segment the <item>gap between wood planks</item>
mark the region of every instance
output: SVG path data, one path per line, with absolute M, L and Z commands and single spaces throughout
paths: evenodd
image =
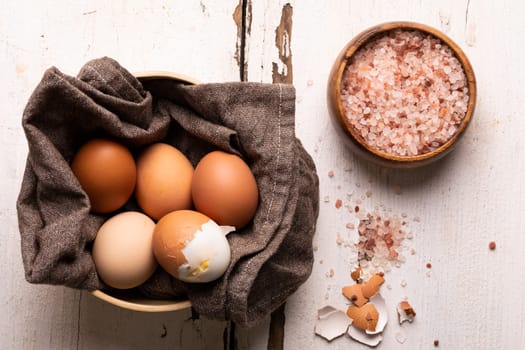
M 293 84 L 293 70 L 291 46 L 293 8 L 290 3 L 286 3 L 282 8 L 280 22 L 275 31 L 275 45 L 278 51 L 278 55 L 280 62 L 272 62 L 272 82 L 276 83 Z M 248 81 L 248 65 L 246 52 L 247 50 L 247 41 L 251 35 L 252 12 L 252 0 L 239 0 L 239 3 L 235 9 L 233 15 L 233 19 L 237 26 L 237 37 L 235 57 L 239 67 L 240 81 Z M 282 350 L 284 346 L 285 304 L 285 302 L 271 314 L 267 347 L 268 350 Z M 224 333 L 224 350 L 237 350 L 237 345 L 235 334 L 235 323 L 230 322 L 229 329 L 229 334 Z

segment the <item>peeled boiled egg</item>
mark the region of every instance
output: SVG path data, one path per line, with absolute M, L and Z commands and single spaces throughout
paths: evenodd
M 135 162 L 131 153 L 127 148 L 120 144 L 111 140 L 103 139 L 93 139 L 82 146 L 74 157 L 71 167 L 81 186 L 88 196 L 92 211 L 98 213 L 109 213 L 119 208 L 125 204 L 132 194 L 136 183 L 136 167 Z
M 204 156 L 196 166 L 192 183 L 192 196 L 194 205 L 197 210 L 205 214 L 221 225 L 230 225 L 239 229 L 247 225 L 255 214 L 258 204 L 258 187 L 254 176 L 249 167 L 241 158 L 236 155 L 220 151 L 214 151 Z
M 114 288 L 123 289 L 133 288 L 142 284 L 151 276 L 157 267 L 157 263 L 153 254 L 152 241 L 155 224 L 149 217 L 139 212 L 130 211 L 118 214 L 110 218 L 99 228 L 94 242 L 92 255 L 98 275 L 106 284 Z
M 170 145 L 162 143 L 156 143 L 146 148 L 139 156 L 137 160 L 137 182 L 135 196 L 139 205 L 146 214 L 155 219 L 159 219 L 164 215 L 172 211 L 186 209 L 190 209 L 192 205 L 191 192 L 191 186 L 193 171 L 193 166 L 183 153 L 176 148 Z
M 178 210 L 164 216 L 158 221 L 153 234 L 153 252 L 159 264 L 169 273 L 177 279 L 187 282 L 208 282 L 216 279 L 223 275 L 229 264 L 231 256 L 230 247 L 225 235 L 231 228 L 226 228 L 220 226 L 204 214 L 190 210 Z

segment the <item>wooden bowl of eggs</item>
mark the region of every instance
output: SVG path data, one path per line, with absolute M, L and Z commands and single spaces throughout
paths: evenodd
M 443 157 L 452 150 L 469 125 L 475 108 L 476 94 L 476 79 L 470 62 L 460 47 L 444 34 L 433 28 L 422 24 L 409 22 L 389 22 L 372 27 L 359 34 L 344 47 L 333 65 L 328 82 L 328 105 L 332 121 L 339 135 L 353 152 L 372 162 L 388 167 L 412 168 L 427 164 Z
M 155 143 L 142 148 L 135 157 L 123 146 L 112 140 L 100 140 L 94 139 L 81 146 L 73 159 L 71 167 L 80 184 L 89 198 L 92 212 L 100 214 L 116 213 L 132 196 L 140 209 L 133 211 L 124 211 L 110 217 L 99 227 L 92 249 L 92 255 L 99 278 L 111 289 L 91 291 L 92 295 L 118 307 L 142 312 L 161 312 L 185 309 L 191 306 L 190 300 L 162 299 L 149 299 L 134 292 L 134 288 L 143 285 L 160 267 L 178 280 L 189 283 L 206 283 L 221 277 L 230 263 L 231 253 L 226 234 L 248 224 L 255 213 L 258 205 L 258 190 L 256 180 L 249 167 L 239 156 L 220 151 L 212 151 L 204 155 L 194 167 L 188 158 L 177 148 L 167 143 Z M 198 84 L 196 80 L 176 74 L 161 72 L 149 72 L 134 75 L 142 82 L 150 80 L 174 80 L 183 84 Z M 233 191 L 238 191 L 242 187 L 241 193 L 233 199 L 226 200 Z M 113 169 L 103 168 L 108 164 L 119 164 Z M 109 179 L 116 179 L 112 185 L 108 185 Z

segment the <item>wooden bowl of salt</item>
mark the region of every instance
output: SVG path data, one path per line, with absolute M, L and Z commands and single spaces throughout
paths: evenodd
M 471 121 L 475 107 L 476 95 L 476 82 L 474 72 L 467 57 L 457 44 L 440 31 L 422 24 L 410 22 L 389 22 L 372 27 L 360 33 L 346 45 L 337 58 L 332 68 L 328 83 L 328 104 L 333 124 L 344 141 L 352 151 L 368 160 L 384 166 L 399 168 L 412 168 L 431 163 L 452 151 Z

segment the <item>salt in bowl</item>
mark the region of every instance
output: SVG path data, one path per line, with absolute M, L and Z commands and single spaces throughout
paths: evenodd
M 475 107 L 476 95 L 476 80 L 471 64 L 460 47 L 444 34 L 433 28 L 422 24 L 410 22 L 389 22 L 372 27 L 359 34 L 346 45 L 337 58 L 332 68 L 328 83 L 328 105 L 332 121 L 338 133 L 352 151 L 370 161 L 387 167 L 412 168 L 428 164 L 444 156 L 452 151 L 471 121 Z

